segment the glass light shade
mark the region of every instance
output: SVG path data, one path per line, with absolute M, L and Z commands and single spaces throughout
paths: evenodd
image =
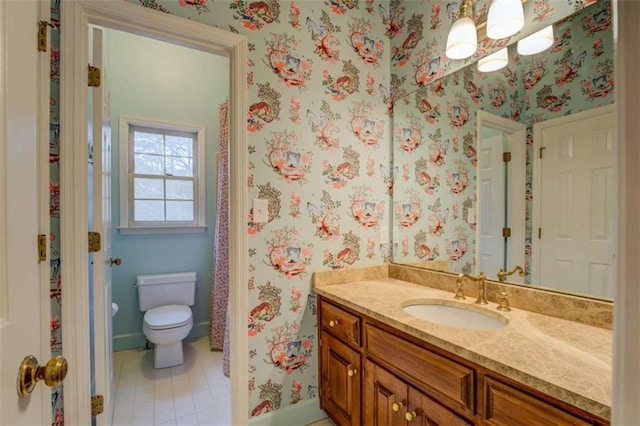
M 489 8 L 487 20 L 486 34 L 489 39 L 500 39 L 512 36 L 522 29 L 524 25 L 524 12 L 521 0 L 493 0 Z
M 498 70 L 504 67 L 508 64 L 508 52 L 506 47 L 502 49 L 497 51 L 492 54 L 482 58 L 478 62 L 478 70 L 481 72 L 490 72 Z
M 454 22 L 449 32 L 446 45 L 446 56 L 451 59 L 464 59 L 473 55 L 477 48 L 477 31 L 474 23 L 472 19 L 468 17 L 463 17 Z
M 553 26 L 550 25 L 525 38 L 518 41 L 517 46 L 517 52 L 521 55 L 531 55 L 539 53 L 550 47 L 554 42 Z

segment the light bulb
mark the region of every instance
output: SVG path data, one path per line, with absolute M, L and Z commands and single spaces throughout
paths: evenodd
M 454 22 L 448 35 L 446 46 L 446 56 L 451 59 L 464 59 L 473 55 L 477 48 L 477 31 L 474 23 L 472 19 L 468 17 L 463 17 Z
M 525 38 L 518 41 L 517 46 L 517 52 L 521 55 L 531 55 L 539 53 L 550 47 L 554 42 L 554 37 L 552 24 Z
M 487 20 L 487 24 L 486 33 L 488 38 L 493 39 L 500 39 L 512 36 L 522 29 L 524 25 L 524 14 L 521 0 L 493 0 L 489 8 Z
M 481 72 L 490 72 L 498 70 L 504 67 L 508 64 L 508 52 L 506 47 L 502 49 L 497 51 L 492 54 L 482 58 L 478 62 L 478 70 Z

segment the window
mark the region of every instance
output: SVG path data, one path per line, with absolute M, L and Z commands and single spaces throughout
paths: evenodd
M 193 232 L 202 232 L 205 228 L 205 199 L 204 195 L 205 177 L 205 158 L 204 154 L 205 132 L 204 128 L 125 117 L 120 117 L 120 233 Z

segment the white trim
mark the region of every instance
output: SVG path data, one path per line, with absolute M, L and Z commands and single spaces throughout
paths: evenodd
M 40 288 L 44 290 L 41 296 L 40 316 L 41 330 L 41 346 L 47 355 L 47 357 L 51 357 L 51 336 L 50 332 L 51 320 L 51 301 L 49 293 L 51 278 L 51 271 L 50 262 L 51 258 L 50 229 L 50 195 L 49 191 L 50 175 L 49 153 L 50 139 L 50 50 L 48 44 L 47 51 L 38 53 L 38 96 L 39 102 L 38 119 L 38 182 L 39 192 L 38 197 L 39 233 L 47 236 L 47 252 L 46 259 L 38 264 L 40 276 Z M 46 22 L 50 21 L 51 6 L 49 2 L 39 0 L 39 19 Z M 43 419 L 49 419 L 51 415 L 51 391 L 47 391 L 42 406 Z M 51 30 L 47 27 L 49 41 Z
M 525 251 L 525 235 L 526 197 L 525 193 L 526 181 L 526 126 L 521 123 L 501 117 L 480 109 L 477 116 L 477 144 L 479 144 L 483 127 L 496 129 L 508 134 L 509 151 L 511 152 L 511 162 L 508 168 L 509 194 L 508 222 L 512 235 L 508 245 L 508 252 L 510 260 L 508 269 L 517 264 L 524 267 Z M 480 228 L 476 226 L 476 265 L 480 264 L 478 245 L 480 240 Z M 480 194 L 480 181 L 476 178 L 476 194 Z M 477 211 L 477 222 L 479 225 L 482 212 Z M 509 281 L 522 282 L 518 277 L 511 277 Z M 492 278 L 494 271 L 483 271 Z M 476 150 L 479 154 L 479 145 Z M 514 237 L 520 235 L 519 239 Z
M 137 226 L 135 227 L 118 227 L 119 233 L 123 235 L 140 235 L 163 234 L 179 234 L 202 233 L 206 232 L 208 228 L 207 226 L 168 226 L 146 227 Z
M 234 213 L 230 218 L 230 256 L 231 354 L 232 423 L 236 425 L 247 424 L 248 402 L 247 394 L 248 372 L 247 306 L 248 240 L 245 227 L 248 210 L 246 182 L 248 160 L 246 130 L 247 93 L 246 82 L 248 51 L 246 38 L 217 28 L 124 2 L 108 2 L 92 0 L 66 0 L 62 4 L 61 48 L 62 52 L 61 101 L 62 144 L 61 179 L 64 189 L 61 193 L 63 261 L 65 269 L 65 292 L 62 324 L 65 354 L 70 358 L 69 374 L 65 384 L 65 423 L 70 424 L 90 424 L 89 401 L 90 380 L 87 348 L 89 343 L 87 269 L 87 207 L 86 144 L 72 142 L 86 140 L 87 128 L 86 90 L 87 28 L 89 23 L 145 36 L 230 57 L 230 91 L 231 183 L 230 208 Z
M 538 155 L 541 145 L 542 134 L 545 129 L 556 126 L 594 117 L 608 113 L 614 112 L 614 105 L 611 104 L 564 116 L 547 120 L 542 122 L 534 123 L 533 128 L 533 156 L 532 195 L 533 199 L 532 218 L 532 249 L 531 272 L 531 279 L 533 283 L 539 281 L 540 273 L 540 255 L 539 257 L 541 243 L 537 235 L 537 230 L 540 226 L 542 213 L 539 200 L 541 199 L 541 160 L 539 154 Z
M 640 209 L 640 145 L 639 141 L 640 127 L 640 83 L 640 58 L 637 53 L 640 48 L 638 25 L 640 21 L 640 3 L 632 1 L 613 1 L 614 29 L 615 74 L 616 125 L 614 126 L 617 175 L 618 212 L 617 239 L 617 282 L 614 315 L 614 331 L 612 421 L 612 425 L 640 425 L 640 364 L 637 359 L 640 349 L 640 288 L 640 222 L 637 217 Z M 615 29 L 619 29 L 619 37 Z
M 119 162 L 120 224 L 119 229 L 121 234 L 140 234 L 191 233 L 204 232 L 206 228 L 206 128 L 200 125 L 173 122 L 122 115 L 119 118 Z M 133 206 L 132 200 L 133 188 L 133 174 L 130 170 L 130 166 L 133 161 L 130 136 L 130 126 L 135 126 L 191 133 L 196 134 L 195 140 L 197 156 L 195 158 L 196 165 L 195 190 L 194 198 L 195 204 L 195 216 L 193 224 L 179 224 L 171 222 L 146 223 L 142 225 L 135 224 L 131 217 Z M 152 232 L 155 228 L 159 232 Z

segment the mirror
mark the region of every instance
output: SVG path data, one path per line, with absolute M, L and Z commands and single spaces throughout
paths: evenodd
M 591 230 L 596 239 L 611 241 L 613 209 L 612 197 L 612 164 L 595 166 L 592 175 L 568 175 L 560 169 L 549 166 L 546 159 L 572 155 L 579 151 L 580 142 L 589 139 L 591 151 L 611 152 L 613 144 L 611 127 L 598 127 L 588 136 L 568 136 L 557 123 L 564 119 L 580 128 L 578 118 L 591 122 L 613 103 L 613 40 L 610 2 L 598 3 L 554 24 L 555 42 L 547 51 L 531 56 L 518 56 L 515 43 L 509 47 L 510 65 L 498 71 L 483 74 L 472 64 L 416 90 L 394 102 L 393 262 L 455 273 L 483 273 L 495 280 L 499 269 L 510 269 L 516 264 L 524 267 L 526 274 L 522 279 L 516 274 L 508 277 L 507 281 L 603 298 L 613 298 L 613 244 L 596 259 L 586 259 L 578 269 L 584 272 L 577 281 L 566 249 L 545 247 L 538 235 L 560 235 L 575 226 Z M 590 180 L 597 187 L 575 214 L 571 215 L 573 195 L 583 191 L 577 183 Z M 599 281 L 600 285 L 586 286 L 581 283 L 586 279 Z M 510 161 L 502 162 L 503 152 L 510 152 Z M 585 246 L 575 240 L 573 248 Z M 553 263 L 556 270 L 545 271 Z M 592 214 L 599 211 L 599 219 Z M 549 220 L 559 222 L 551 226 Z M 538 157 L 544 152 L 544 161 Z

